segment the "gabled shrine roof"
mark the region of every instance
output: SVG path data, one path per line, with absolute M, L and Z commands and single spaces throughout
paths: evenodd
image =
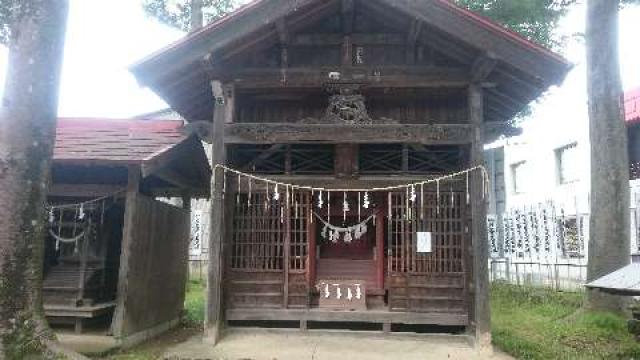
M 56 138 L 53 157 L 55 166 L 81 168 L 81 172 L 92 173 L 98 169 L 112 169 L 133 166 L 138 167 L 149 188 L 162 188 L 165 194 L 174 193 L 179 195 L 187 192 L 194 196 L 207 196 L 211 172 L 208 159 L 201 142 L 194 136 L 189 136 L 184 133 L 184 120 L 146 120 L 130 119 L 124 120 L 85 118 L 62 118 L 57 121 Z M 99 179 L 109 183 L 109 179 Z
M 495 86 L 487 88 L 487 107 L 485 119 L 492 122 L 506 122 L 551 86 L 562 82 L 572 65 L 561 56 L 484 17 L 457 6 L 449 0 L 353 0 L 362 6 L 383 9 L 379 13 L 401 24 L 411 23 L 412 19 L 428 26 L 429 30 L 424 39 L 438 37 L 437 49 L 447 51 L 452 59 L 471 69 L 475 61 L 484 56 L 497 60 L 496 70 L 486 81 Z M 302 18 L 307 14 L 323 14 L 336 4 L 340 4 L 340 0 L 255 0 L 232 13 L 210 24 L 144 59 L 131 67 L 139 82 L 155 91 L 188 121 L 211 120 L 214 105 L 210 85 L 210 66 L 220 66 L 221 57 L 261 48 L 278 36 L 277 25 L 280 20 L 300 21 L 300 28 L 306 23 Z
M 498 35 L 520 44 L 532 50 L 556 59 L 570 67 L 570 63 L 560 55 L 535 42 L 531 41 L 519 34 L 483 16 L 456 5 L 449 0 L 432 0 L 440 5 L 449 9 L 453 12 L 477 24 L 487 30 L 494 32 Z M 269 2 L 271 0 L 255 0 L 246 4 L 229 14 L 207 25 L 200 29 L 189 34 L 185 37 L 154 53 L 133 65 L 132 70 L 135 72 L 137 68 L 142 68 L 148 63 L 161 58 L 171 52 L 178 51 L 200 37 L 205 37 L 210 33 L 222 27 L 243 15 L 258 7 L 263 3 Z M 215 46 L 211 50 L 215 50 Z

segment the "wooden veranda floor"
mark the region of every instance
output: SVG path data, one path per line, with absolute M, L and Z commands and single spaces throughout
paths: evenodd
M 300 321 L 303 329 L 307 322 L 343 322 L 376 323 L 388 326 L 391 324 L 423 325 L 454 326 L 468 326 L 468 315 L 463 313 L 427 313 L 405 312 L 395 312 L 382 310 L 352 311 L 338 311 L 313 308 L 311 309 L 229 309 L 226 313 L 226 319 L 230 321 Z

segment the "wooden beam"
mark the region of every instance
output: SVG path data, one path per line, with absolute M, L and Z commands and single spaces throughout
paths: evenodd
M 342 65 L 345 66 L 352 66 L 353 64 L 353 45 L 352 40 L 350 35 L 345 35 L 343 39 L 342 50 Z
M 410 28 L 407 37 L 407 43 L 410 44 L 415 44 L 416 43 L 422 29 L 422 25 L 423 23 L 419 20 L 414 18 L 411 22 Z
M 184 150 L 187 145 L 183 142 L 173 147 L 174 148 L 169 149 L 147 161 L 143 162 L 141 169 L 142 178 L 145 178 L 151 175 L 153 175 L 157 172 L 166 168 L 172 163 L 179 161 L 185 156 Z
M 287 45 L 289 44 L 289 40 L 290 38 L 285 18 L 280 18 L 276 23 L 276 28 L 281 45 Z
M 496 57 L 492 54 L 487 54 L 477 58 L 474 62 L 471 67 L 471 74 L 472 82 L 479 83 L 485 81 L 493 71 L 495 69 L 498 62 Z
M 128 179 L 126 191 L 126 195 L 124 221 L 122 233 L 122 240 L 118 276 L 118 280 L 116 300 L 116 305 L 111 326 L 111 331 L 115 337 L 120 337 L 125 336 L 127 316 L 127 306 L 126 299 L 128 295 L 128 285 L 130 264 L 131 248 L 135 241 L 135 231 L 137 214 L 138 210 L 137 207 L 141 174 L 139 166 L 131 165 L 128 169 Z
M 287 82 L 282 81 L 281 69 L 264 68 L 254 69 L 227 70 L 228 74 L 238 89 L 249 88 L 253 89 L 266 88 L 281 88 L 285 87 L 298 88 L 315 88 L 322 87 L 328 83 L 361 84 L 368 87 L 377 88 L 395 88 L 418 87 L 426 88 L 449 87 L 466 87 L 470 82 L 470 77 L 467 70 L 462 68 L 438 67 L 431 66 L 427 67 L 403 66 L 371 67 L 358 67 L 344 66 L 329 68 L 287 68 Z M 329 80 L 329 72 L 341 72 L 340 80 Z
M 435 124 L 394 124 L 357 126 L 342 124 L 321 124 L 317 125 L 305 124 L 275 123 L 236 123 L 225 126 L 225 143 L 230 144 L 271 144 L 294 143 L 415 143 L 429 145 L 471 144 L 472 136 L 471 126 L 462 124 L 441 125 Z
M 415 324 L 425 324 L 451 326 L 464 326 L 468 324 L 468 315 L 463 313 L 428 313 L 406 312 L 399 312 L 372 310 L 364 311 L 335 311 L 316 309 L 310 311 L 306 309 L 262 309 L 247 308 L 243 309 L 228 309 L 227 314 L 228 320 L 249 321 L 298 321 L 303 320 L 321 322 L 321 321 L 332 322 L 365 322 Z
M 173 170 L 169 168 L 164 168 L 154 173 L 154 177 L 155 176 L 167 182 L 184 190 L 198 190 L 198 183 L 192 179 L 188 178 Z
M 312 289 L 316 284 L 316 277 L 317 267 L 316 263 L 317 257 L 317 234 L 316 227 L 317 221 L 313 219 L 314 216 L 312 210 L 310 210 L 307 216 L 307 226 L 308 248 L 306 263 L 308 271 L 307 272 L 307 284 L 309 289 Z M 312 197 L 311 202 L 313 205 L 314 200 Z
M 354 10 L 354 0 L 341 0 L 342 9 L 341 7 L 342 17 L 343 29 L 343 33 L 350 36 L 353 32 L 354 16 L 355 11 Z
M 224 172 L 220 169 L 215 169 L 216 164 L 226 165 L 226 154 L 224 140 L 224 130 L 225 124 L 230 122 L 229 116 L 234 113 L 228 109 L 234 108 L 234 98 L 227 97 L 228 93 L 223 90 L 223 84 L 217 81 L 212 81 L 211 85 L 215 103 L 215 107 L 213 116 L 212 163 L 214 167 L 212 176 L 211 197 L 209 252 L 209 262 L 207 280 L 205 323 L 205 330 L 210 342 L 215 344 L 219 341 L 224 322 L 223 295 L 223 273 L 224 259 L 223 255 L 224 227 Z
M 384 216 L 384 210 L 379 209 L 375 212 L 376 242 L 375 254 L 376 260 L 376 284 L 378 289 L 385 289 L 384 284 L 384 265 L 385 261 L 384 240 L 385 233 L 384 224 L 385 223 Z
M 286 19 L 282 18 L 277 21 L 276 26 L 281 47 L 280 52 L 280 66 L 283 80 L 286 78 L 286 70 L 289 66 L 289 56 L 288 47 L 290 40 L 290 36 L 287 27 L 286 23 Z
M 471 204 L 471 235 L 473 260 L 472 264 L 472 285 L 469 289 L 473 291 L 473 306 L 472 310 L 474 321 L 476 344 L 481 351 L 491 349 L 488 265 L 488 259 L 487 210 L 487 200 L 484 187 L 486 180 L 483 179 L 484 173 L 477 171 L 472 174 L 470 186 Z M 483 90 L 481 86 L 475 84 L 470 86 L 468 95 L 469 103 L 469 116 L 473 129 L 473 141 L 471 147 L 471 166 L 484 166 L 483 109 Z
M 219 62 L 227 61 L 245 52 L 250 49 L 253 51 L 258 51 L 266 49 L 271 46 L 275 45 L 279 39 L 277 31 L 270 30 L 260 33 L 256 36 L 239 40 L 235 43 L 231 44 L 225 49 L 220 49 L 215 53 L 219 54 Z M 337 0 L 331 0 L 318 3 L 320 4 L 306 12 L 302 13 L 298 16 L 287 19 L 287 30 L 289 34 L 293 34 L 297 30 L 305 26 L 318 20 L 327 15 L 336 8 Z
M 470 64 L 476 56 L 477 50 L 470 50 L 466 47 L 463 48 L 456 40 L 445 33 L 431 27 L 426 31 L 424 23 L 421 22 L 424 31 L 420 31 L 417 35 L 418 39 L 422 44 L 427 45 L 429 49 L 434 50 L 462 64 Z M 372 16 L 389 23 L 395 28 L 402 32 L 406 27 L 406 21 L 400 20 L 403 18 L 394 15 L 393 11 L 389 11 L 389 8 L 375 1 L 363 1 L 362 8 Z
M 409 31 L 407 35 L 406 61 L 407 64 L 411 65 L 415 64 L 416 60 L 416 46 L 417 40 L 421 31 L 422 26 L 422 22 L 415 18 L 411 23 Z
M 88 198 L 93 198 L 105 196 L 121 191 L 125 190 L 127 186 L 119 185 L 95 184 L 54 184 L 49 188 L 48 195 L 49 196 Z
M 283 305 L 284 309 L 288 308 L 289 300 L 289 276 L 290 266 L 291 234 L 292 230 L 291 225 L 291 202 L 290 197 L 291 195 L 289 187 L 286 187 L 285 203 L 284 208 L 284 228 L 285 232 L 283 242 Z
M 491 100 L 497 102 L 501 104 L 506 108 L 513 109 L 511 110 L 517 111 L 521 110 L 526 104 L 520 100 L 516 99 L 511 95 L 508 95 L 503 92 L 494 88 L 492 89 L 485 89 L 485 93 L 486 97 L 491 98 Z
M 350 35 L 352 43 L 356 45 L 404 45 L 407 43 L 405 38 L 403 35 L 394 33 L 354 33 Z M 291 39 L 290 46 L 335 46 L 342 45 L 345 37 L 341 34 L 297 34 Z
M 441 173 L 436 173 L 432 174 L 400 175 L 391 177 L 387 175 L 362 175 L 356 178 L 337 178 L 333 175 L 285 175 L 263 174 L 266 177 L 272 180 L 295 185 L 304 186 L 320 187 L 330 189 L 361 189 L 366 188 L 405 185 L 421 181 L 432 178 L 434 179 L 442 175 Z M 465 191 L 465 184 L 464 179 L 451 180 L 454 191 Z M 252 185 L 252 191 L 264 191 L 265 187 L 258 182 Z M 246 182 L 241 183 L 241 192 L 248 192 L 249 188 Z

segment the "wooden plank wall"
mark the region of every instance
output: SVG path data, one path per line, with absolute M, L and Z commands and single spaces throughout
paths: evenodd
M 124 297 L 124 314 L 121 326 L 121 336 L 131 335 L 170 321 L 179 318 L 183 310 L 188 254 L 188 245 L 190 230 L 190 215 L 188 211 L 163 203 L 139 194 L 135 202 L 136 209 L 133 221 L 133 234 L 127 259 L 128 267 Z
M 467 109 L 464 103 L 464 98 L 453 96 L 442 99 L 430 98 L 430 95 L 418 96 L 408 93 L 414 100 L 407 101 L 402 98 L 371 99 L 367 102 L 369 114 L 373 119 L 389 119 L 405 124 L 462 124 L 467 122 Z M 239 108 L 237 121 L 241 123 L 295 123 L 306 118 L 321 119 L 325 115 L 328 104 L 328 96 L 321 94 L 314 94 L 307 96 L 299 96 L 293 101 L 276 101 L 256 100 L 250 97 L 239 96 L 243 105 Z

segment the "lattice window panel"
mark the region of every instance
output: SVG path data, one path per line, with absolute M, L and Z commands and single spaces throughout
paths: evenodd
M 409 201 L 409 194 L 401 193 L 393 193 L 389 194 L 391 214 L 388 230 L 388 250 L 389 268 L 391 272 L 400 273 L 421 273 L 425 274 L 444 273 L 460 273 L 464 271 L 464 262 L 463 246 L 465 235 L 465 226 L 466 194 L 459 192 L 442 192 L 438 198 L 435 192 L 425 192 L 423 197 L 419 192 L 415 202 Z M 416 231 L 427 231 L 432 233 L 432 253 L 417 253 Z
M 291 165 L 291 174 L 332 174 L 334 171 L 334 145 L 294 145 L 290 147 Z
M 285 172 L 286 145 L 237 145 L 231 147 L 229 153 L 230 165 L 235 168 L 244 171 L 268 174 L 280 174 Z
M 235 168 L 243 171 L 266 174 L 281 174 L 288 173 L 302 175 L 325 174 L 333 174 L 334 170 L 334 146 L 322 144 L 307 145 L 301 144 L 295 145 L 275 144 L 273 145 L 239 145 L 231 147 L 230 152 L 230 165 Z
M 265 202 L 266 193 L 252 193 L 250 199 L 247 194 L 238 194 L 233 221 L 233 233 L 231 247 L 231 269 L 274 270 L 283 270 L 285 228 L 284 213 L 284 204 L 269 201 Z
M 402 171 L 402 145 L 362 145 L 359 150 L 359 172 L 362 174 L 381 174 L 394 173 Z
M 463 153 L 460 147 L 456 146 L 427 146 L 408 144 L 403 145 L 393 144 L 371 144 L 367 145 L 362 145 L 359 150 L 359 172 L 363 174 L 385 174 L 401 172 L 412 174 L 439 174 L 452 172 L 460 170 L 463 166 L 464 160 Z
M 446 173 L 461 170 L 463 162 L 463 155 L 459 146 L 419 146 L 417 147 L 409 146 L 408 157 L 408 172 L 413 173 Z

